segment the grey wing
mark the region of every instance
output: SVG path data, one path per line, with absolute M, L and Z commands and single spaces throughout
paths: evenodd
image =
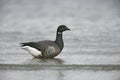
M 41 45 L 42 47 L 42 45 L 38 43 L 40 42 L 27 42 L 25 43 L 20 43 L 22 47 L 23 46 L 29 46 L 35 48 L 40 51 L 42 51 Z
M 43 41 L 33 42 L 21 43 L 22 45 L 20 46 L 28 46 L 38 49 L 39 51 L 43 51 L 47 49 L 49 49 L 49 47 L 53 46 L 53 47 L 58 48 L 58 47 L 55 43 L 54 41 L 47 40 Z M 51 48 L 50 47 L 50 49 L 51 49 Z M 52 49 L 53 49 L 54 48 L 52 48 Z

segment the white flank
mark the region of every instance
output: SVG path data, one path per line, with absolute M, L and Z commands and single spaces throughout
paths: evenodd
M 24 49 L 29 52 L 32 56 L 37 57 L 41 55 L 41 51 L 38 50 L 32 47 L 28 46 L 25 46 L 21 48 Z

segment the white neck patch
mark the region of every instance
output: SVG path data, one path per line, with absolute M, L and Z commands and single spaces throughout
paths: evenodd
M 62 34 L 62 32 L 57 32 L 57 34 Z

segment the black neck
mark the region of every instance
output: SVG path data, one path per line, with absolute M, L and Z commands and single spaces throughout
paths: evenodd
M 56 40 L 55 41 L 59 48 L 62 50 L 64 46 L 62 35 L 62 33 L 61 32 L 57 32 L 56 35 Z

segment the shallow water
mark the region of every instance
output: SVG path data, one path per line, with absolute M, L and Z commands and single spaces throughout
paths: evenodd
M 120 80 L 120 48 L 120 35 L 119 37 L 120 31 L 120 15 L 119 17 L 120 11 L 120 1 L 118 0 L 61 0 L 6 0 L 0 0 L 0 80 L 27 80 L 25 79 L 34 80 L 32 79 L 39 80 L 69 80 Z M 35 59 L 25 51 L 19 47 L 19 43 L 24 42 L 31 41 L 48 40 L 46 39 L 54 40 L 56 35 L 55 35 L 57 27 L 61 24 L 66 24 L 71 30 L 64 33 L 64 38 L 65 46 L 63 52 L 54 59 L 46 59 L 48 60 L 40 59 Z

